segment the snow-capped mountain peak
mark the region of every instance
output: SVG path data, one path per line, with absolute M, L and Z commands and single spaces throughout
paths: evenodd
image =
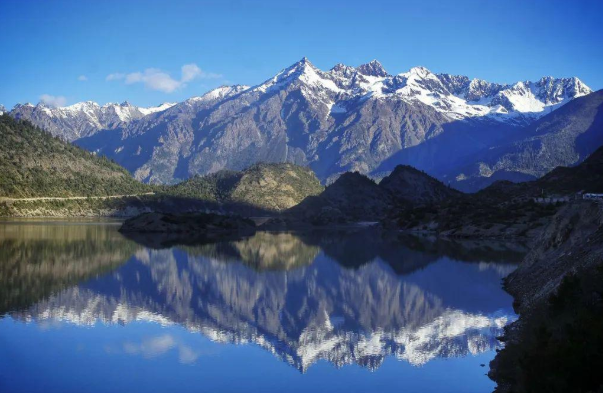
M 40 101 L 37 105 L 28 104 L 17 104 L 10 113 L 15 117 L 28 119 L 55 135 L 70 141 L 91 135 L 102 129 L 113 129 L 122 124 L 137 120 L 152 113 L 163 111 L 176 104 L 173 103 L 165 103 L 155 107 L 138 107 L 126 101 L 120 104 L 114 103 L 108 103 L 102 106 L 92 101 L 85 101 L 62 107 L 51 106 Z
M 412 68 L 406 73 L 401 74 L 401 75 L 405 75 L 410 77 L 413 76 L 417 78 L 431 78 L 431 77 L 435 78 L 435 76 L 430 70 L 425 67 L 421 66 L 416 66 Z
M 563 78 L 543 77 L 535 82 L 521 81 L 510 85 L 494 83 L 461 75 L 435 74 L 425 67 L 418 66 L 397 75 L 389 75 L 380 62 L 376 60 L 354 67 L 339 63 L 326 73 L 316 67 L 305 57 L 253 88 L 244 85 L 222 86 L 208 92 L 202 96 L 189 99 L 184 104 L 219 102 L 239 94 L 251 94 L 255 97 L 275 90 L 300 88 L 305 97 L 319 105 L 327 105 L 329 113 L 342 112 L 358 99 L 381 99 L 385 98 L 426 105 L 454 120 L 476 117 L 489 117 L 495 120 L 525 123 L 533 120 L 575 98 L 591 93 L 591 89 L 577 78 Z M 171 108 L 175 103 L 167 103 L 151 108 L 137 107 L 126 101 L 120 104 L 111 103 L 102 106 L 90 100 L 63 107 L 51 107 L 40 103 L 35 107 L 29 104 L 15 106 L 11 113 L 36 120 L 38 124 L 57 134 L 67 135 L 68 140 L 76 139 L 104 128 L 115 128 L 118 124 L 140 119 L 145 116 Z
M 146 116 L 147 115 L 152 113 L 161 112 L 168 109 L 177 104 L 178 103 L 165 102 L 160 105 L 153 107 L 146 107 L 148 108 L 139 107 L 138 110 Z
M 346 78 L 351 78 L 357 71 L 354 67 L 348 66 L 341 63 L 336 64 L 330 71 L 331 74 Z
M 378 77 L 386 77 L 388 74 L 380 62 L 376 60 L 373 60 L 368 63 L 360 65 L 357 70 L 364 75 Z
M 305 57 L 290 67 L 284 69 L 272 78 L 253 88 L 254 91 L 265 92 L 275 89 L 279 89 L 297 81 L 303 84 L 310 86 L 328 90 L 335 92 L 340 92 L 340 89 L 335 82 L 331 79 L 329 74 L 318 69 Z

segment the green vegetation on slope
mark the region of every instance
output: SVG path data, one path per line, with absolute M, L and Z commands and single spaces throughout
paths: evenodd
M 198 199 L 216 202 L 222 202 L 228 200 L 232 189 L 241 177 L 242 173 L 234 171 L 223 170 L 216 173 L 205 175 L 197 175 L 187 180 L 172 186 L 164 186 L 162 191 L 170 195 L 194 199 Z
M 139 246 L 120 235 L 111 226 L 101 225 L 76 225 L 70 223 L 51 225 L 21 224 L 0 224 L 0 288 L 0 316 L 6 312 L 24 309 L 56 293 L 88 278 L 111 271 L 126 261 L 135 253 Z
M 150 187 L 135 180 L 124 168 L 104 157 L 99 157 L 52 136 L 28 122 L 14 119 L 8 115 L 1 115 L 0 120 L 0 197 L 11 197 L 15 198 L 34 197 L 104 196 L 109 195 L 137 194 L 151 191 Z
M 288 163 L 260 163 L 254 165 L 242 172 L 224 171 L 205 176 L 196 176 L 177 185 L 165 188 L 164 192 L 170 195 L 189 198 L 206 200 L 221 203 L 247 205 L 272 211 L 281 211 L 296 205 L 309 196 L 317 195 L 323 191 L 323 187 L 313 172 L 307 168 Z

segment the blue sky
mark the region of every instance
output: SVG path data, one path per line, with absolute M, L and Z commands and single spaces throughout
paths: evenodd
M 43 95 L 50 101 L 69 104 L 91 99 L 100 103 L 129 101 L 137 105 L 149 106 L 168 101 L 179 101 L 223 84 L 258 84 L 306 55 L 320 69 L 328 69 L 339 62 L 355 66 L 376 58 L 394 75 L 421 64 L 435 72 L 446 72 L 506 83 L 549 75 L 560 77 L 577 76 L 593 89 L 603 88 L 603 29 L 600 20 L 603 10 L 603 1 L 379 1 L 284 0 L 280 1 L 124 1 L 0 0 L 0 44 L 2 48 L 0 102 L 9 108 L 19 102 L 38 102 Z

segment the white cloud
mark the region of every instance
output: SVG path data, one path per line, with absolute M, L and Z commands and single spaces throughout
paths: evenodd
M 78 81 L 87 81 L 88 79 L 86 75 L 81 75 L 78 77 Z
M 106 81 L 120 80 L 125 78 L 125 74 L 121 73 L 111 73 L 113 74 L 109 74 L 106 78 Z
M 183 82 L 187 82 L 191 81 L 202 74 L 202 70 L 195 64 L 186 64 L 181 67 L 182 78 L 181 76 L 182 83 Z
M 155 357 L 164 354 L 176 345 L 175 339 L 170 335 L 167 334 L 162 336 L 146 339 L 139 344 L 128 342 L 124 343 L 124 352 L 132 354 L 141 354 L 145 357 Z
M 55 96 L 47 94 L 44 94 L 39 97 L 41 102 L 46 105 L 48 106 L 55 107 L 60 107 L 65 105 L 67 100 L 64 96 Z
M 149 89 L 161 91 L 166 93 L 170 93 L 184 86 L 184 82 L 173 79 L 170 75 L 157 69 L 147 69 L 143 72 L 138 72 L 127 74 L 125 78 L 125 84 L 143 83 Z
M 124 352 L 134 355 L 141 355 L 146 358 L 152 358 L 163 355 L 173 349 L 177 350 L 180 363 L 187 364 L 194 363 L 199 357 L 201 355 L 188 346 L 179 342 L 172 336 L 168 334 L 164 335 L 145 339 L 141 343 L 125 342 L 123 345 Z M 109 352 L 112 350 L 108 348 Z
M 181 67 L 181 77 L 179 80 L 172 77 L 167 73 L 159 69 L 151 68 L 147 69 L 142 72 L 134 72 L 126 74 L 122 73 L 117 73 L 109 74 L 106 78 L 107 81 L 119 80 L 123 79 L 125 84 L 143 83 L 149 89 L 161 91 L 166 93 L 170 93 L 185 87 L 187 83 L 197 79 L 210 79 L 221 78 L 222 74 L 210 73 L 205 72 L 195 64 L 186 64 Z

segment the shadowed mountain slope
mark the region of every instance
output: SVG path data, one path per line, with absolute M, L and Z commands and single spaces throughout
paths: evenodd
M 474 191 L 488 184 L 488 179 L 522 181 L 538 178 L 557 167 L 577 165 L 583 161 L 599 147 L 603 144 L 603 89 L 576 99 L 536 121 L 521 132 L 513 142 L 494 147 L 481 153 L 474 162 L 455 175 L 454 186 L 463 190 Z

